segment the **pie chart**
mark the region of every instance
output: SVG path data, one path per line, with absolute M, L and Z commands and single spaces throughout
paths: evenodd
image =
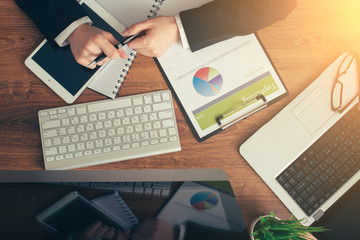
M 223 79 L 221 75 L 216 69 L 209 67 L 205 67 L 200 69 L 195 73 L 195 74 L 193 78 L 193 86 L 197 93 L 203 96 L 208 97 L 216 95 L 221 89 L 223 84 Z
M 212 192 L 208 191 L 202 191 L 193 195 L 190 200 L 192 207 L 198 210 L 207 210 L 212 208 L 216 206 L 218 202 L 218 198 L 216 194 Z

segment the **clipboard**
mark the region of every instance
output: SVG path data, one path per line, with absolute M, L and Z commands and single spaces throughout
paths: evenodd
M 174 96 L 190 127 L 196 139 L 201 142 L 268 106 L 288 95 L 288 91 L 279 74 L 263 46 L 256 33 L 245 36 L 238 36 L 210 46 L 193 53 L 188 49 L 183 49 L 180 43 L 175 44 L 161 57 L 154 59 Z

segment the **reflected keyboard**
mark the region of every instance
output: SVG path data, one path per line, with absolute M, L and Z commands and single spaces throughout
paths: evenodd
M 111 190 L 118 191 L 119 193 L 134 194 L 144 195 L 151 196 L 159 196 L 166 197 L 170 195 L 171 188 L 172 186 L 172 182 L 54 182 L 49 184 L 66 186 L 86 188 L 96 189 Z
M 39 111 L 39 121 L 45 167 L 45 169 L 69 169 L 136 158 L 172 152 L 181 150 L 174 109 L 171 94 L 169 90 L 154 92 L 117 98 L 113 100 L 106 100 L 62 107 Z

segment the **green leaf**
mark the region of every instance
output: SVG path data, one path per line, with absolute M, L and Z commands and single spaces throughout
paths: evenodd
M 289 219 L 283 220 L 276 219 L 275 215 L 272 211 L 267 217 L 260 216 L 260 221 L 252 235 L 257 237 L 254 239 L 261 240 L 289 240 L 287 239 L 296 240 L 300 240 L 309 239 L 306 234 L 313 232 L 319 232 L 330 231 L 322 227 L 309 227 L 301 225 L 301 220 L 296 220 L 293 214 Z

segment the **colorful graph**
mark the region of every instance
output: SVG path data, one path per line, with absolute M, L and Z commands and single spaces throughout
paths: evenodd
M 194 88 L 200 95 L 208 97 L 213 96 L 218 93 L 221 89 L 223 84 L 223 79 L 221 75 L 216 69 L 209 67 L 206 67 L 199 69 L 195 74 L 193 78 L 193 84 Z
M 190 202 L 192 206 L 193 207 L 198 210 L 207 210 L 212 208 L 216 206 L 218 202 L 218 198 L 216 194 L 212 192 L 206 191 L 202 191 L 195 194 L 191 197 Z

